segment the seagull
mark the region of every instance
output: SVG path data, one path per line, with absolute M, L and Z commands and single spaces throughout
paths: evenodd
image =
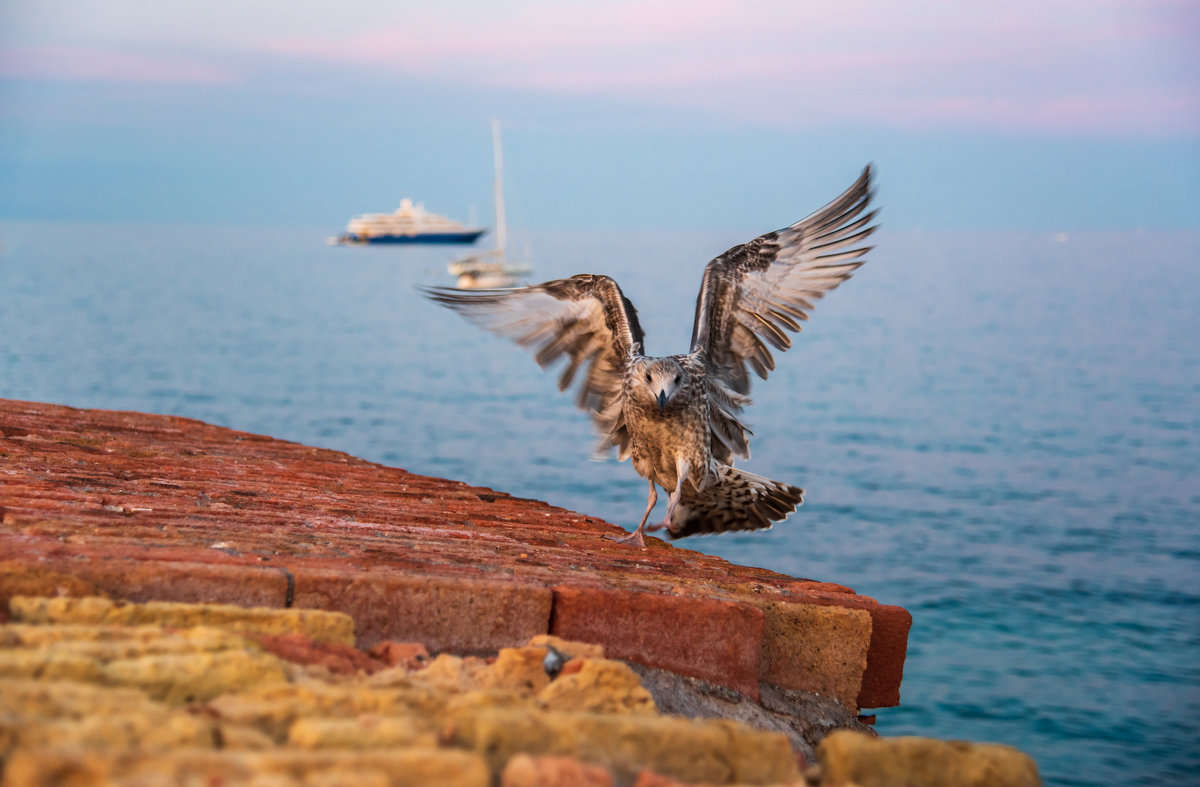
M 424 295 L 498 335 L 510 338 L 533 353 L 543 369 L 567 359 L 557 384 L 565 392 L 578 378 L 577 405 L 589 414 L 600 436 L 599 453 L 617 451 L 620 462 L 631 458 L 635 470 L 649 482 L 648 503 L 636 531 L 615 541 L 644 548 L 644 532 L 662 530 L 673 539 L 700 534 L 765 529 L 789 516 L 802 502 L 805 490 L 733 467 L 734 458 L 749 458 L 749 430 L 740 419 L 751 399 L 749 369 L 765 380 L 776 365 L 770 348 L 785 352 L 818 300 L 849 278 L 872 248 L 861 244 L 875 229 L 876 210 L 866 211 L 873 197 L 872 168 L 869 164 L 850 187 L 826 206 L 798 222 L 730 249 L 707 264 L 697 300 L 690 349 L 684 354 L 656 357 L 645 354 L 643 333 L 634 307 L 610 276 L 582 274 L 526 287 L 474 290 L 439 287 L 423 288 Z M 658 486 L 670 494 L 665 519 L 649 528 L 645 525 L 658 499 Z

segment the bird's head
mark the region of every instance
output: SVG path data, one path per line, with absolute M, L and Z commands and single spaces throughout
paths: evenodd
M 635 369 L 634 386 L 637 397 L 645 406 L 658 409 L 659 414 L 663 414 L 672 401 L 685 379 L 686 373 L 678 362 L 672 358 L 648 359 Z

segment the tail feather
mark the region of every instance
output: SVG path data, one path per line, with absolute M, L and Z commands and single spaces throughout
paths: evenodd
M 673 539 L 694 535 L 771 528 L 773 521 L 782 521 L 803 502 L 804 490 L 735 468 L 729 465 L 718 465 L 717 478 L 704 489 L 697 491 L 685 483 L 680 502 L 676 508 L 666 533 Z

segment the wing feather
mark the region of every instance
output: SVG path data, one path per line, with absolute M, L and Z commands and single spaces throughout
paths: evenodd
M 559 390 L 566 390 L 581 377 L 576 404 L 591 415 L 602 437 L 601 448 L 616 446 L 623 456 L 628 452 L 628 434 L 621 415 L 622 380 L 626 364 L 633 355 L 642 352 L 644 336 L 634 308 L 613 279 L 606 276 L 584 274 L 523 288 L 467 290 L 440 287 L 424 288 L 423 293 L 432 300 L 455 311 L 476 324 L 533 352 L 536 362 L 545 369 L 567 359 L 558 381 Z
M 764 380 L 776 366 L 767 343 L 782 352 L 793 344 L 784 331 L 798 332 L 817 300 L 846 280 L 864 261 L 871 248 L 862 244 L 877 228 L 872 223 L 878 211 L 865 211 L 873 196 L 871 167 L 867 166 L 854 184 L 822 209 L 792 225 L 733 248 L 711 261 L 706 269 L 697 302 L 691 350 L 703 353 L 710 373 L 740 395 L 749 393 L 748 366 Z

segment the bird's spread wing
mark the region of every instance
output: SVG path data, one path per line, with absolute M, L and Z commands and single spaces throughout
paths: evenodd
M 818 299 L 848 278 L 862 263 L 870 248 L 860 245 L 876 229 L 871 223 L 877 211 L 864 212 L 872 197 L 870 165 L 850 188 L 822 209 L 792 225 L 733 248 L 708 263 L 697 302 L 691 351 L 703 351 L 710 375 L 742 396 L 750 392 L 747 364 L 764 380 L 776 364 L 768 345 L 783 352 L 793 344 L 787 332 L 797 332 Z
M 613 280 L 606 276 L 584 274 L 523 288 L 468 290 L 449 288 L 427 288 L 423 292 L 433 300 L 456 311 L 487 330 L 509 338 L 533 352 L 538 363 L 545 369 L 566 356 L 567 363 L 557 382 L 561 391 L 570 387 L 582 369 L 583 377 L 578 389 L 577 405 L 590 413 L 602 436 L 601 449 L 616 445 L 623 459 L 628 455 L 629 436 L 621 413 L 622 382 L 625 367 L 632 354 L 641 353 L 644 337 L 634 308 Z

